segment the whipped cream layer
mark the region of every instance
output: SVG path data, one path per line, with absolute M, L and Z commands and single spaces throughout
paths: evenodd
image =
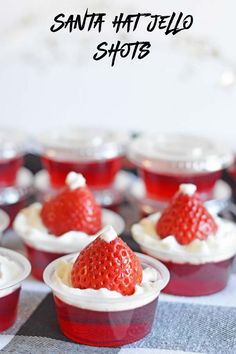
M 85 289 L 73 288 L 70 280 L 70 276 L 73 264 L 77 256 L 71 260 L 59 260 L 51 277 L 51 284 L 49 284 L 52 288 L 56 296 L 57 296 L 63 301 L 71 305 L 86 309 L 98 311 L 116 311 L 127 310 L 143 306 L 157 298 L 162 288 L 166 285 L 158 272 L 153 268 L 147 268 L 143 270 L 143 277 L 142 284 L 136 286 L 134 295 L 125 296 L 116 291 L 111 291 L 105 288 L 102 288 L 98 290 L 92 289 Z
M 218 226 L 218 230 L 215 235 L 211 235 L 205 240 L 195 240 L 187 245 L 182 245 L 178 243 L 173 234 L 163 239 L 156 233 L 155 225 L 161 214 L 157 213 L 141 220 L 139 224 L 134 224 L 131 229 L 133 238 L 140 246 L 144 252 L 163 261 L 169 261 L 177 263 L 201 264 L 209 262 L 217 262 L 225 260 L 235 256 L 236 252 L 236 226 L 231 222 L 214 216 L 215 221 Z
M 15 279 L 17 279 L 20 274 L 22 270 L 20 266 L 15 262 L 7 257 L 0 255 L 0 298 L 9 294 L 19 287 L 19 283 L 15 286 L 11 286 L 10 288 L 7 288 L 8 284 L 12 283 Z
M 26 208 L 21 210 L 15 219 L 13 226 L 16 232 L 24 241 L 28 245 L 36 249 L 49 252 L 58 253 L 70 253 L 82 250 L 85 247 L 94 240 L 99 234 L 89 235 L 83 232 L 77 231 L 70 231 L 60 236 L 56 236 L 49 233 L 47 229 L 42 222 L 41 215 L 42 204 L 38 203 L 34 203 Z M 103 226 L 110 224 L 114 224 L 114 215 L 118 216 L 111 211 L 102 209 L 102 222 Z M 123 221 L 119 216 L 119 221 L 123 226 Z M 123 230 L 116 230 L 119 235 Z

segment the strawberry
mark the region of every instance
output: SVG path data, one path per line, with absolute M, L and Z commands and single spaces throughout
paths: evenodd
M 183 184 L 175 195 L 171 201 L 169 206 L 163 211 L 156 225 L 156 232 L 162 239 L 170 235 L 174 235 L 176 239 L 180 244 L 185 245 L 196 239 L 203 240 L 207 238 L 211 234 L 215 234 L 217 230 L 217 226 L 213 218 L 205 208 L 199 196 L 196 192 L 196 187 L 191 184 Z
M 107 227 L 105 231 L 99 236 L 80 253 L 72 268 L 71 275 L 71 282 L 73 287 L 83 289 L 91 288 L 94 289 L 107 288 L 108 290 L 120 292 L 123 295 L 131 295 L 134 293 L 136 284 L 140 284 L 142 280 L 142 270 L 141 265 L 137 257 L 127 244 L 118 237 L 112 227 Z
M 66 182 L 68 186 L 57 195 L 43 205 L 41 212 L 41 217 L 44 224 L 51 233 L 57 236 L 59 236 L 69 231 L 82 231 L 90 235 L 96 233 L 100 230 L 102 225 L 101 218 L 101 208 L 97 203 L 92 193 L 86 185 L 85 180 L 82 175 L 71 172 L 67 177 Z

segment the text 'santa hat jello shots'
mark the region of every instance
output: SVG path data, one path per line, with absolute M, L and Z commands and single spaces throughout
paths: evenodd
M 140 246 L 143 252 L 148 254 L 162 261 L 169 268 L 171 279 L 168 285 L 165 289 L 167 293 L 186 296 L 195 296 L 206 295 L 217 292 L 225 288 L 227 284 L 236 250 L 236 228 L 233 223 L 212 215 L 206 210 L 199 196 L 196 191 L 196 186 L 191 184 L 184 184 L 179 186 L 179 190 L 172 199 L 168 207 L 161 213 L 153 214 L 139 223 L 132 226 L 132 233 L 135 240 Z
M 58 320 L 62 332 L 71 339 L 79 343 L 96 346 L 118 346 L 136 341 L 147 335 L 151 330 L 160 291 L 165 287 L 169 280 L 169 273 L 166 267 L 153 258 L 140 254 L 135 254 L 117 235 L 112 227 L 106 227 L 101 234 L 78 255 L 68 255 L 54 261 L 44 270 L 44 281 L 53 291 Z
M 29 261 L 25 257 L 18 253 L 8 249 L 4 248 L 0 248 L 0 332 L 4 331 L 14 324 L 17 314 L 17 309 L 20 291 L 22 281 L 27 278 L 30 272 L 31 268 Z
M 130 159 L 139 169 L 140 175 L 143 180 L 148 198 L 157 200 L 161 202 L 168 202 L 177 191 L 180 184 L 185 183 L 191 183 L 195 184 L 202 199 L 207 200 L 212 199 L 214 187 L 217 181 L 221 178 L 222 170 L 232 164 L 233 160 L 233 154 L 224 144 L 216 142 L 206 137 L 190 135 L 176 134 L 146 134 L 134 139 L 130 146 L 128 155 Z
M 14 228 L 16 232 L 23 240 L 27 251 L 28 257 L 32 264 L 32 274 L 37 278 L 42 280 L 43 269 L 53 260 L 63 255 L 74 252 L 78 252 L 91 242 L 97 237 L 97 233 L 104 225 L 113 224 L 119 234 L 123 232 L 124 224 L 123 219 L 115 213 L 109 210 L 101 209 L 87 185 L 83 176 L 74 172 L 70 172 L 66 179 L 66 186 L 53 197 L 43 204 L 35 203 L 24 209 L 18 214 L 14 222 Z

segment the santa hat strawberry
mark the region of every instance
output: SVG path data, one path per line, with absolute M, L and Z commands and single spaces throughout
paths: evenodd
M 110 226 L 105 228 L 99 236 L 80 253 L 73 266 L 71 274 L 71 282 L 73 287 L 83 289 L 91 288 L 92 289 L 98 289 L 105 288 L 109 290 L 119 292 L 123 295 L 130 295 L 134 293 L 136 285 L 141 283 L 142 279 L 142 269 L 139 260 L 135 254 L 122 239 L 119 238 L 113 228 Z
M 44 224 L 51 234 L 58 236 L 70 231 L 82 231 L 90 235 L 97 233 L 101 228 L 102 224 L 101 213 L 101 208 L 97 203 L 90 189 L 86 186 L 86 182 L 83 176 L 74 172 L 70 172 L 66 179 L 66 187 L 54 197 L 48 201 L 44 203 L 41 212 L 41 217 Z
M 169 206 L 163 211 L 156 225 L 157 234 L 162 238 L 173 235 L 180 244 L 185 245 L 196 239 L 204 240 L 211 234 L 215 234 L 217 230 L 216 222 L 204 206 L 199 195 L 196 192 L 196 186 L 192 184 L 181 184 L 179 190 L 172 199 Z

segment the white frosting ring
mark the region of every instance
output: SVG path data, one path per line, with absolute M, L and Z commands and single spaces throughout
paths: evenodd
M 142 251 L 162 261 L 170 261 L 176 263 L 202 264 L 210 262 L 218 262 L 223 261 L 235 256 L 236 252 L 236 227 L 234 223 L 214 216 L 215 222 L 217 223 L 218 229 L 216 235 L 211 235 L 205 240 L 200 240 L 196 239 L 187 245 L 182 245 L 177 242 L 175 236 L 171 235 L 163 239 L 156 233 L 155 225 L 161 214 L 157 213 L 141 220 L 139 224 L 134 224 L 131 229 L 133 238 L 141 247 Z
M 111 291 L 105 288 L 97 290 L 93 289 L 83 289 L 73 288 L 70 283 L 70 275 L 73 264 L 78 255 L 79 254 L 67 255 L 57 259 L 48 265 L 44 272 L 44 281 L 52 290 L 56 296 L 66 303 L 80 308 L 98 311 L 120 311 L 134 309 L 145 305 L 153 301 L 158 297 L 161 290 L 166 286 L 169 281 L 169 272 L 163 264 L 151 257 L 136 253 L 143 267 L 143 279 L 141 285 L 136 286 L 134 295 L 124 296 L 120 293 L 115 291 Z
M 49 233 L 47 229 L 43 224 L 40 214 L 42 207 L 41 203 L 34 203 L 26 208 L 21 210 L 16 217 L 14 222 L 13 227 L 16 232 L 23 240 L 26 244 L 36 249 L 48 252 L 59 253 L 70 253 L 80 251 L 95 239 L 99 234 L 89 235 L 83 232 L 73 231 L 68 232 L 60 236 L 56 236 Z M 119 236 L 124 230 L 125 225 L 123 219 L 118 214 L 106 209 L 102 209 L 102 226 L 111 225 L 114 227 Z

